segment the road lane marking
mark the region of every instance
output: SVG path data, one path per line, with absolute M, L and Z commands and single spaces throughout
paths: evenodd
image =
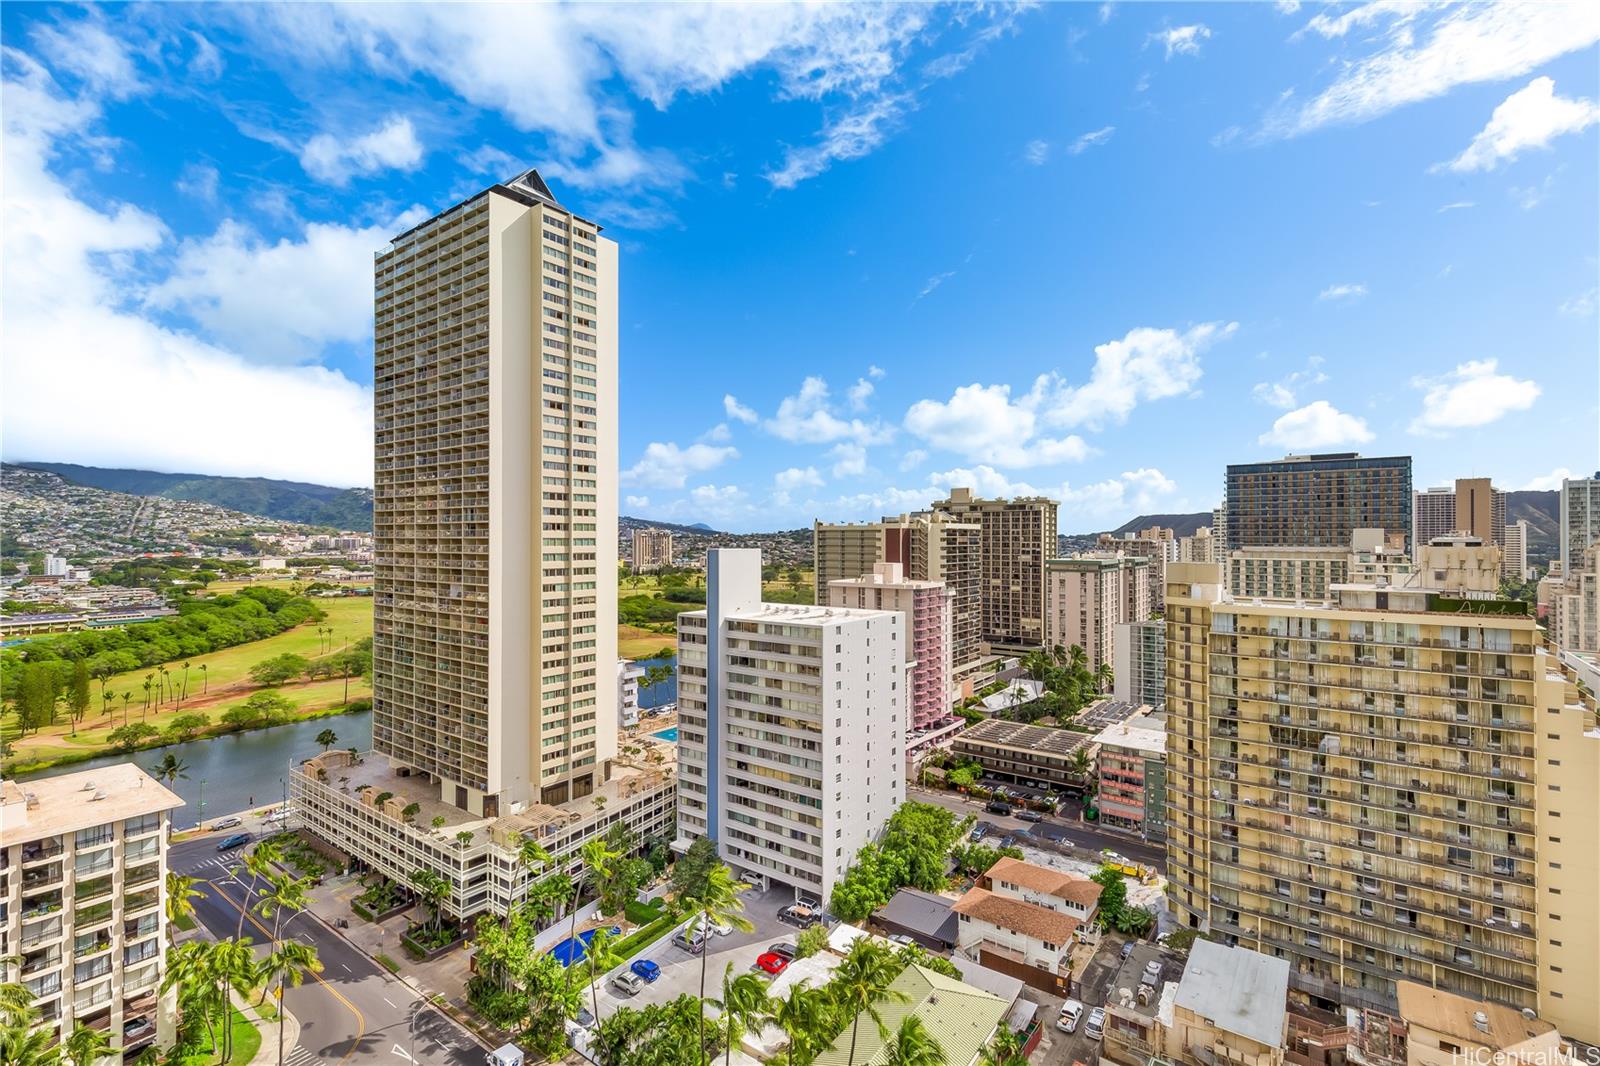
M 340 1065 L 348 1061 L 359 1047 L 366 1030 L 365 1018 L 360 1010 L 319 974 L 313 973 L 313 978 L 353 1013 L 357 1019 L 358 1031 L 353 1040 L 351 1049 L 339 1061 Z M 270 938 L 271 932 L 213 881 L 212 885 L 221 897 L 226 900 L 253 925 Z
M 397 1010 L 400 1009 L 397 1004 L 390 1000 L 386 997 L 379 997 L 383 998 L 384 1002 L 392 1008 Z

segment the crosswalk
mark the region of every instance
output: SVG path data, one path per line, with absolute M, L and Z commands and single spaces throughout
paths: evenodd
M 289 1066 L 307 1066 L 318 1061 L 318 1055 L 303 1046 L 298 1045 L 285 1055 L 285 1063 Z
M 241 860 L 238 855 L 230 853 L 226 855 L 209 857 L 189 864 L 184 872 L 191 875 L 201 873 L 213 878 L 220 874 L 229 875 L 233 869 L 241 864 Z

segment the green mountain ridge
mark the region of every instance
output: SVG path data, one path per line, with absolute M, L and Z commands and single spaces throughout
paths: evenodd
M 66 463 L 18 462 L 17 466 L 54 473 L 70 483 L 116 492 L 212 504 L 234 510 L 302 524 L 365 532 L 372 530 L 372 490 L 365 488 L 342 488 L 283 480 L 164 472 L 119 468 L 103 468 Z

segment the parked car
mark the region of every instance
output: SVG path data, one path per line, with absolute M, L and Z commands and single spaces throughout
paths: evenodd
M 217 846 L 216 850 L 220 852 L 234 849 L 248 843 L 252 838 L 251 833 L 237 833 L 224 838 Z
M 646 981 L 636 973 L 629 970 L 620 972 L 612 979 L 612 986 L 619 993 L 626 996 L 634 996 L 645 987 Z
M 899 945 L 910 945 L 915 942 L 911 937 L 904 934 L 892 934 L 887 938 L 891 943 Z
M 1010 804 L 1000 801 L 991 801 L 985 805 L 985 811 L 988 813 L 1005 816 L 1009 816 L 1013 813 L 1013 809 Z
M 982 840 L 989 830 L 987 823 L 978 823 L 969 834 L 969 839 L 973 842 L 978 842 Z
M 1031 823 L 1038 823 L 1043 821 L 1044 817 L 1041 813 L 1030 810 L 1021 810 L 1016 813 L 1016 817 L 1020 820 Z
M 717 922 L 713 922 L 710 927 L 712 932 L 718 935 L 726 936 L 731 934 L 734 928 L 732 924 L 726 921 L 721 921 Z M 695 928 L 699 930 L 704 928 L 705 916 L 702 914 L 696 921 Z
M 781 909 L 778 914 L 779 920 L 787 924 L 794 925 L 803 929 L 820 922 L 821 920 L 818 908 L 801 903 L 795 903 Z
M 127 1019 L 123 1024 L 123 1037 L 129 1040 L 141 1037 L 153 1031 L 154 1025 L 150 1018 L 146 1017 Z
M 781 974 L 791 961 L 786 957 L 773 952 L 766 952 L 757 957 L 755 966 L 768 974 L 775 976 Z
M 595 1020 L 594 1014 L 585 1007 L 580 1007 L 574 1019 L 579 1025 L 585 1028 L 593 1027 Z
M 704 950 L 705 936 L 700 930 L 691 925 L 679 930 L 673 937 L 673 943 L 692 954 L 699 954 Z
M 1073 999 L 1068 999 L 1062 1007 L 1057 1020 L 1056 1027 L 1061 1031 L 1069 1034 L 1074 1033 L 1085 1011 L 1083 1002 Z
M 797 949 L 795 945 L 782 942 L 777 942 L 768 946 L 767 953 L 779 955 L 792 960 L 797 954 Z
M 1133 941 L 1128 941 L 1123 944 L 1120 953 L 1120 959 L 1125 962 L 1133 953 L 1135 945 Z
M 242 819 L 236 816 L 227 816 L 212 823 L 210 827 L 211 831 L 219 831 L 239 827 L 242 823 Z
M 1090 1014 L 1085 1026 L 1085 1035 L 1092 1040 L 1098 1040 L 1103 1037 L 1106 1020 L 1106 1013 L 1103 1007 L 1096 1007 Z
M 646 959 L 641 959 L 633 962 L 630 967 L 631 973 L 637 976 L 647 983 L 655 982 L 660 975 L 660 968 L 656 962 Z

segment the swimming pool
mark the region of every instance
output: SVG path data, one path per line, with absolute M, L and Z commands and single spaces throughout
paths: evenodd
M 651 735 L 665 741 L 672 743 L 676 743 L 678 739 L 678 730 L 677 726 L 673 726 L 653 733 Z
M 564 939 L 552 947 L 549 952 L 564 968 L 585 958 L 588 946 L 597 931 L 592 929 L 578 934 L 575 944 L 572 938 Z M 614 926 L 609 929 L 610 936 L 615 937 L 621 934 L 620 926 Z

